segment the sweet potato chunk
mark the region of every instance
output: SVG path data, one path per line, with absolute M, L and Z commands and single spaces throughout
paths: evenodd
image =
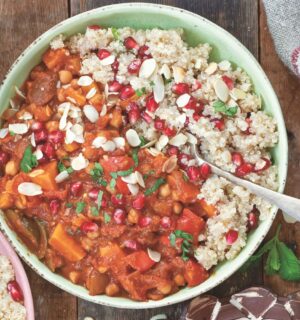
M 44 165 L 39 166 L 37 169 L 32 171 L 29 175 L 30 179 L 35 183 L 41 186 L 42 189 L 46 191 L 57 190 L 57 185 L 55 179 L 58 173 L 57 166 L 57 161 L 51 161 L 51 162 Z

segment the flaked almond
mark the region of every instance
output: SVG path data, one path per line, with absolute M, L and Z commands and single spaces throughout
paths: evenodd
M 157 155 L 161 154 L 161 152 L 155 148 L 150 148 L 146 149 L 147 151 L 148 152 L 154 157 L 159 156 Z
M 171 78 L 171 71 L 168 65 L 166 64 L 164 64 L 159 71 L 160 74 L 164 76 L 164 78 L 168 80 L 169 79 Z
M 17 118 L 20 120 L 24 120 L 24 121 L 33 119 L 33 115 L 30 113 L 25 111 L 25 112 Z
M 99 118 L 99 114 L 95 107 L 91 105 L 86 105 L 83 107 L 83 111 L 85 115 L 90 122 L 95 123 Z
M 117 148 L 124 148 L 125 146 L 125 139 L 122 137 L 115 137 L 114 139 L 113 137 L 113 142 L 114 142 Z
M 231 63 L 229 61 L 225 60 L 221 61 L 218 65 L 220 70 L 225 71 L 226 71 L 230 70 L 231 66 Z
M 246 93 L 240 89 L 236 88 L 232 89 L 230 92 L 230 96 L 235 100 L 245 99 L 246 95 Z
M 218 67 L 217 63 L 213 62 L 211 62 L 205 70 L 205 73 L 209 75 L 211 75 L 216 72 L 216 71 Z
M 0 139 L 2 139 L 6 137 L 9 132 L 8 128 L 3 128 L 1 129 L 0 130 Z
M 136 171 L 135 173 L 136 177 L 136 180 L 139 185 L 143 188 L 145 188 L 145 184 L 142 174 L 140 172 Z
M 126 138 L 130 146 L 135 147 L 139 146 L 141 142 L 141 141 L 138 134 L 137 133 L 134 129 L 129 129 L 126 133 Z
M 221 101 L 226 102 L 228 100 L 229 94 L 229 90 L 227 86 L 223 80 L 219 79 L 217 79 L 213 84 L 214 89 L 217 96 Z
M 90 76 L 84 75 L 86 76 L 82 76 L 78 79 L 77 84 L 80 86 L 90 86 L 94 81 Z
M 139 190 L 139 186 L 136 184 L 127 184 L 127 186 L 131 194 L 135 196 L 136 195 L 138 194 Z
M 34 147 L 36 147 L 35 135 L 33 134 L 31 134 L 30 139 L 31 145 Z
M 76 136 L 74 132 L 69 128 L 66 131 L 65 139 L 65 143 L 68 144 L 70 144 L 74 142 L 76 138 Z
M 106 141 L 102 146 L 102 149 L 107 152 L 113 152 L 116 148 L 116 144 L 112 141 L 108 140 L 110 141 Z
M 151 58 L 149 59 L 144 60 L 142 64 L 141 65 L 139 72 L 139 76 L 140 78 L 144 78 L 146 79 L 151 77 L 155 71 L 157 67 L 157 63 L 156 63 L 155 59 Z
M 173 66 L 172 68 L 173 72 L 173 75 L 175 83 L 179 83 L 183 82 L 185 77 L 186 71 L 182 68 L 177 66 Z
M 148 148 L 154 145 L 155 145 L 155 144 L 157 141 L 157 139 L 153 139 L 155 140 L 150 141 L 141 147 L 142 148 Z
M 60 183 L 64 181 L 69 178 L 69 173 L 65 170 L 61 172 L 55 177 L 55 179 L 56 183 Z
M 156 75 L 154 81 L 154 86 L 153 90 L 154 100 L 158 103 L 159 103 L 164 100 L 165 94 L 165 89 L 164 82 L 162 76 L 158 75 Z
M 28 174 L 29 177 L 35 177 L 45 173 L 46 172 L 42 169 L 37 169 L 33 171 Z
M 102 109 L 100 113 L 100 115 L 101 117 L 106 115 L 107 113 L 107 106 L 105 103 L 102 107 Z
M 15 85 L 15 90 L 17 94 L 18 95 L 24 99 L 26 99 L 26 97 L 22 91 L 16 86 Z
M 119 98 L 118 94 L 110 93 L 107 98 L 106 101 L 108 106 L 114 106 L 119 102 Z
M 76 107 L 72 105 L 71 104 L 70 109 L 68 115 L 70 117 L 74 119 L 80 118 L 82 115 L 82 110 L 78 107 Z
M 176 103 L 179 108 L 185 107 L 188 103 L 191 97 L 188 93 L 186 93 L 181 95 L 177 98 Z
M 121 177 L 121 180 L 129 184 L 136 184 L 137 182 L 137 177 L 135 173 L 135 172 L 132 173 L 127 176 L 123 177 Z
M 190 133 L 186 132 L 185 135 L 186 136 L 188 140 L 186 141 L 192 144 L 197 144 L 197 138 L 193 135 Z
M 79 171 L 86 168 L 88 166 L 89 162 L 83 155 L 81 152 L 78 156 L 71 159 L 71 166 L 73 170 L 78 171 Z
M 24 182 L 18 185 L 18 190 L 19 194 L 21 194 L 27 196 L 35 196 L 39 195 L 43 193 L 41 186 L 37 184 L 29 182 Z
M 83 126 L 77 123 L 78 124 L 74 124 L 71 128 L 72 132 L 73 131 L 75 135 L 81 135 L 83 132 L 84 131 Z
M 111 55 L 107 57 L 101 60 L 100 59 L 100 63 L 104 66 L 110 65 L 114 63 L 115 59 L 115 56 L 113 55 Z
M 98 137 L 97 137 L 93 140 L 92 145 L 93 147 L 97 148 L 101 148 L 102 146 L 107 140 L 105 137 L 100 136 Z
M 173 155 L 165 161 L 162 167 L 162 172 L 171 173 L 177 166 L 177 156 L 175 155 Z
M 188 138 L 182 133 L 181 133 L 177 134 L 177 135 L 170 139 L 169 143 L 170 145 L 178 147 L 183 145 L 187 142 Z
M 150 259 L 155 262 L 159 262 L 161 258 L 161 254 L 160 253 L 149 248 L 147 248 L 147 252 Z
M 183 113 L 181 114 L 177 117 L 177 121 L 181 123 L 183 126 L 185 124 L 187 116 L 185 116 L 187 115 Z
M 66 127 L 67 123 L 67 119 L 68 115 L 71 105 L 71 104 L 67 102 L 62 104 L 58 107 L 58 108 L 63 110 L 63 113 L 60 119 L 59 126 L 59 130 L 64 130 Z
M 67 96 L 66 99 L 67 100 L 72 103 L 76 105 L 77 103 L 77 101 L 72 97 Z
M 24 134 L 28 132 L 29 128 L 27 124 L 21 123 L 15 123 L 13 124 L 9 124 L 8 129 L 9 131 L 14 133 L 17 134 Z
M 90 89 L 86 95 L 86 99 L 91 99 L 93 96 L 94 98 L 94 96 L 97 92 L 96 87 L 95 89 L 94 87 Z
M 169 140 L 168 136 L 164 135 L 161 135 L 155 145 L 155 148 L 159 151 L 160 151 L 168 144 Z
M 39 160 L 43 158 L 43 152 L 39 149 L 38 149 L 34 152 L 33 153 L 36 157 L 37 160 Z

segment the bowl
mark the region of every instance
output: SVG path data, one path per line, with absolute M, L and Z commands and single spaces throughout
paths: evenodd
M 279 142 L 272 152 L 279 171 L 279 191 L 283 193 L 287 171 L 287 159 L 288 149 L 286 131 L 284 121 L 279 103 L 270 83 L 261 67 L 253 56 L 237 39 L 220 27 L 200 16 L 184 10 L 172 7 L 145 3 L 127 3 L 102 7 L 77 15 L 58 24 L 43 34 L 28 47 L 15 62 L 8 73 L 0 91 L 0 105 L 2 110 L 9 105 L 9 100 L 14 94 L 14 86 L 20 86 L 26 78 L 32 68 L 40 62 L 42 54 L 47 48 L 51 39 L 62 33 L 68 36 L 78 32 L 83 32 L 88 25 L 98 24 L 117 27 L 128 26 L 141 29 L 156 27 L 165 29 L 182 27 L 185 32 L 185 40 L 192 46 L 202 42 L 209 42 L 213 48 L 212 59 L 216 61 L 226 59 L 241 67 L 247 71 L 253 81 L 256 92 L 261 95 L 265 110 L 274 116 L 278 124 Z M 23 245 L 6 223 L 2 214 L 0 218 L 1 227 L 18 253 L 37 273 L 50 282 L 64 290 L 83 299 L 104 305 L 121 308 L 139 309 L 148 308 L 155 308 L 176 303 L 190 299 L 215 287 L 225 280 L 243 265 L 246 260 L 254 253 L 268 232 L 278 209 L 274 206 L 268 219 L 262 222 L 249 238 L 246 246 L 234 260 L 223 263 L 218 266 L 213 274 L 207 281 L 193 288 L 185 288 L 174 294 L 158 301 L 139 302 L 124 298 L 103 296 L 90 296 L 86 289 L 74 284 L 57 274 L 52 273 L 44 264 Z
M 0 231 L 0 254 L 6 256 L 10 261 L 13 267 L 16 279 L 22 290 L 24 297 L 24 305 L 26 309 L 27 315 L 27 320 L 34 320 L 34 309 L 32 296 L 30 287 L 26 273 L 20 260 L 14 250 L 9 243 L 3 234 Z

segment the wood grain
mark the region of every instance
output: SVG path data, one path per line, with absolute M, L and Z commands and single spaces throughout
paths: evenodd
M 25 1 L 11 0 L 10 1 L 0 0 L 0 32 L 1 36 L 0 41 L 0 79 L 2 79 L 10 66 L 13 62 L 28 45 L 41 34 L 60 21 L 68 17 L 68 4 L 67 0 L 29 0 Z M 43 279 L 28 267 L 25 268 L 30 281 L 35 307 L 36 320 L 75 320 L 77 317 L 77 299 L 55 287 Z

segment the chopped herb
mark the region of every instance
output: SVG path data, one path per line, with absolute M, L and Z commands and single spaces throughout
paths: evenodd
M 32 152 L 32 148 L 31 146 L 27 146 L 24 152 L 23 157 L 21 161 L 20 166 L 21 170 L 26 173 L 30 172 L 32 169 L 38 165 L 38 162 L 36 157 Z
M 62 161 L 60 160 L 57 166 L 58 168 L 58 170 L 60 173 L 64 171 L 67 171 L 68 174 L 71 174 L 74 170 L 73 171 L 72 167 L 68 167 L 68 168 L 64 165 Z
M 97 208 L 95 207 L 91 207 L 91 212 L 92 216 L 99 216 L 99 212 Z
M 119 33 L 117 29 L 118 28 L 112 27 L 111 29 L 113 36 L 115 40 L 119 40 Z
M 141 147 L 147 144 L 148 142 L 143 136 L 139 136 L 141 142 L 139 146 L 140 147 Z
M 235 115 L 237 113 L 238 107 L 236 106 L 232 107 L 228 107 L 225 103 L 219 100 L 213 103 L 213 108 L 214 106 L 215 111 L 220 112 L 226 115 L 231 117 Z
M 150 81 L 150 86 L 153 87 L 154 87 L 155 84 L 153 80 Z
M 94 169 L 90 170 L 90 174 L 93 180 L 99 184 L 105 186 L 107 186 L 107 182 L 103 179 L 102 178 L 103 172 L 103 168 L 100 163 L 95 163 Z
M 106 224 L 110 222 L 111 221 L 111 217 L 108 213 L 104 212 L 104 223 Z
M 176 243 L 176 235 L 172 232 L 169 237 L 170 242 L 171 246 L 175 247 Z
M 183 173 L 183 178 L 187 183 L 189 180 L 189 179 L 187 175 L 185 174 L 187 173 Z
M 78 202 L 76 205 L 76 213 L 82 213 L 86 205 L 84 202 Z
M 132 166 L 130 169 L 122 171 L 112 172 L 109 174 L 113 177 L 112 178 L 116 179 L 119 176 L 124 177 L 130 175 L 134 170 L 134 169 Z
M 68 167 L 67 170 L 66 170 L 68 174 L 70 174 L 74 172 L 73 168 L 72 167 Z
M 191 250 L 193 238 L 194 237 L 190 234 L 181 230 L 175 230 L 175 231 L 171 233 L 169 237 L 171 245 L 174 247 L 175 247 L 176 243 L 176 239 L 179 238 L 183 239 L 181 246 L 182 254 L 181 258 L 185 261 L 186 261 L 189 259 L 189 255 Z
M 74 231 L 70 228 L 66 228 L 66 231 L 69 235 L 73 236 L 74 235 Z
M 166 182 L 167 181 L 163 178 L 158 178 L 160 179 L 157 179 L 153 186 L 147 189 L 147 190 L 143 193 L 147 196 L 155 192 L 160 186 Z
M 117 194 L 116 197 L 118 199 L 122 199 L 123 195 L 121 194 Z
M 116 183 L 116 181 L 113 177 L 110 182 L 110 187 L 111 189 L 115 189 Z
M 102 204 L 103 192 L 104 191 L 100 190 L 97 197 L 97 205 L 99 211 L 100 209 Z
M 99 184 L 105 187 L 108 185 L 107 181 L 103 179 L 101 179 L 99 178 L 97 182 Z
M 15 132 L 11 131 L 9 131 L 10 136 L 15 136 L 16 135 Z
M 165 86 L 166 85 L 172 82 L 173 78 L 167 79 L 164 77 L 163 78 Z
M 138 148 L 134 148 L 132 152 L 132 157 L 134 161 L 135 165 L 135 167 L 137 167 L 139 162 L 138 155 L 138 150 L 139 152 Z
M 109 174 L 113 177 L 112 178 L 116 179 L 118 176 L 117 172 L 112 172 Z
M 64 205 L 68 208 L 72 208 L 73 204 L 71 203 L 67 203 Z
M 146 88 L 144 87 L 140 89 L 137 89 L 135 92 L 138 97 L 140 97 L 144 94 L 146 93 Z
M 145 180 L 149 178 L 149 176 L 153 175 L 155 172 L 155 170 L 150 170 L 149 172 L 143 175 L 143 179 Z

